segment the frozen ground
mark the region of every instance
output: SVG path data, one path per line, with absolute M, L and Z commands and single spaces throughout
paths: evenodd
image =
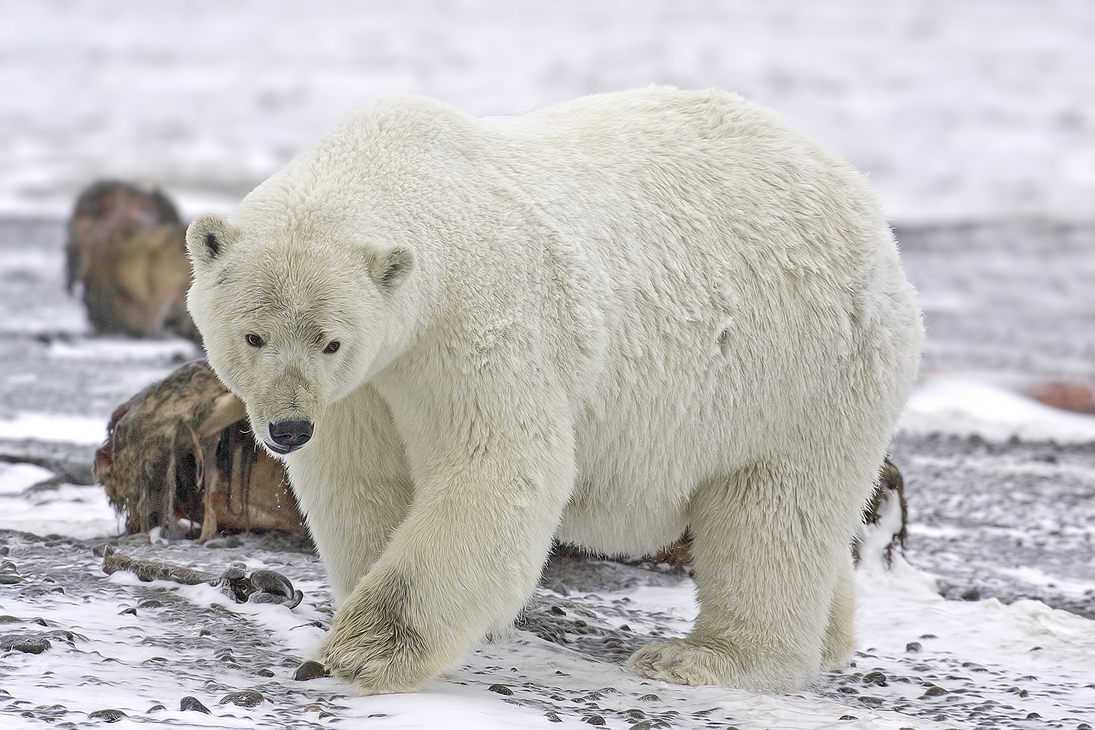
M 684 688 L 640 680 L 620 668 L 622 658 L 648 641 L 684 633 L 696 611 L 691 580 L 683 573 L 595 562 L 553 561 L 512 639 L 480 648 L 421 694 L 365 698 L 329 679 L 295 682 L 292 675 L 330 620 L 331 600 L 319 563 L 308 553 L 254 536 L 226 549 L 122 539 L 119 550 L 219 573 L 234 561 L 281 571 L 306 593 L 302 606 L 236 605 L 211 588 L 139 583 L 127 574 L 104 575 L 90 547 L 120 528 L 100 489 L 87 484 L 90 455 L 113 406 L 196 352 L 182 340 L 139 342 L 89 337 L 78 303 L 62 292 L 62 226 L 55 221 L 0 220 L 0 523 L 0 642 L 14 648 L 0 655 L 0 727 L 94 725 L 116 716 L 120 727 L 151 723 L 183 727 L 355 727 L 366 720 L 374 727 L 584 727 L 591 722 L 614 728 L 928 728 L 961 727 L 1082 728 L 1095 726 L 1095 606 L 1095 417 L 1060 412 L 1016 395 L 1008 385 L 1037 378 L 1086 380 L 1095 331 L 1086 324 L 1095 314 L 1088 256 L 1095 230 L 1051 227 L 906 230 L 901 234 L 909 273 L 923 293 L 930 335 L 925 378 L 913 398 L 893 453 L 907 480 L 911 522 L 908 561 L 886 572 L 873 548 L 859 574 L 859 648 L 853 668 L 827 674 L 803 693 L 768 696 L 711 688 Z M 247 690 L 263 698 L 251 708 L 223 700 Z M 187 696 L 197 698 L 212 714 L 180 709 Z
M 828 0 L 821 2 L 726 0 L 564 0 L 517 2 L 473 0 L 347 0 L 151 3 L 134 0 L 0 0 L 0 212 L 65 214 L 78 190 L 102 175 L 157 179 L 183 200 L 185 214 L 227 209 L 356 103 L 385 92 L 416 92 L 440 98 L 476 114 L 514 113 L 584 94 L 657 84 L 734 89 L 777 109 L 870 174 L 895 221 L 910 223 L 1028 218 L 1093 221 L 1095 210 L 1095 4 L 1087 0 Z

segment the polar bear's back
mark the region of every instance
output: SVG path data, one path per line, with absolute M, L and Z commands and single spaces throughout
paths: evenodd
M 901 271 L 897 249 L 874 196 L 855 170 L 782 122 L 775 114 L 732 94 L 654 89 L 590 97 L 518 117 L 485 121 L 513 146 L 500 164 L 558 233 L 557 246 L 583 251 L 600 287 L 586 299 L 598 301 L 608 339 L 592 389 L 578 407 L 581 482 L 560 530 L 563 537 L 607 550 L 629 550 L 634 536 L 681 529 L 660 519 L 679 511 L 698 481 L 759 460 L 778 458 L 805 448 L 837 458 L 848 442 L 875 439 L 881 448 L 901 408 L 917 366 L 922 333 L 914 292 Z M 643 512 L 622 509 L 642 496 L 652 522 L 643 524 Z M 634 525 L 608 517 L 627 513 Z

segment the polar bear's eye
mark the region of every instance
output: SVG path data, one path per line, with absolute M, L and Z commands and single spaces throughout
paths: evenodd
M 245 336 L 246 343 L 252 347 L 259 348 L 264 345 L 264 340 L 260 336 L 250 333 Z
M 337 352 L 340 348 L 340 342 L 336 340 L 332 340 L 325 348 L 323 351 L 326 354 L 333 354 Z

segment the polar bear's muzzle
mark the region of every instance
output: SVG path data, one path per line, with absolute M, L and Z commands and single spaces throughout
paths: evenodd
M 271 442 L 266 442 L 270 449 L 280 454 L 287 454 L 304 446 L 312 437 L 314 428 L 313 423 L 307 420 L 291 420 L 268 424 L 268 430 Z

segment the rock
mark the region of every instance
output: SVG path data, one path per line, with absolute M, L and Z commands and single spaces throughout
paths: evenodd
M 862 679 L 863 683 L 866 684 L 876 685 L 882 687 L 888 686 L 887 678 L 884 673 L 877 671 L 866 674 Z
M 981 599 L 981 594 L 979 588 L 975 586 L 965 591 L 960 595 L 960 599 L 964 601 L 977 601 Z
M 244 690 L 231 693 L 223 697 L 219 702 L 221 704 L 232 704 L 240 707 L 249 708 L 255 707 L 265 701 L 265 698 L 260 692 L 252 690 Z
M 88 719 L 93 720 L 100 720 L 107 723 L 115 723 L 127 717 L 126 713 L 120 710 L 111 708 L 95 711 L 88 714 Z
M 5 651 L 18 651 L 31 654 L 40 654 L 50 649 L 52 645 L 49 639 L 39 636 L 23 634 L 10 634 L 6 635 L 0 635 L 0 650 Z
M 317 678 L 330 676 L 329 671 L 321 664 L 317 662 L 309 660 L 301 664 L 297 669 L 294 675 L 294 680 L 299 681 L 308 681 Z
M 194 711 L 207 714 L 211 714 L 210 710 L 196 698 L 192 696 L 184 696 L 180 702 L 180 711 Z
M 508 696 L 513 696 L 513 691 L 508 686 L 501 684 L 492 684 L 487 690 L 493 692 L 503 695 Z

